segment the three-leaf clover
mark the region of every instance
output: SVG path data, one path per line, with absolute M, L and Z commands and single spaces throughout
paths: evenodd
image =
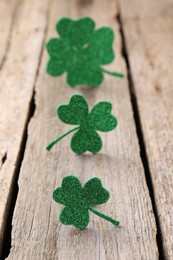
M 112 44 L 114 39 L 114 34 L 112 30 L 108 27 L 102 27 L 99 29 L 95 30 L 95 23 L 91 18 L 87 17 L 83 17 L 78 20 L 72 20 L 68 18 L 62 18 L 56 25 L 56 29 L 60 37 L 58 38 L 51 38 L 48 42 L 46 46 L 50 58 L 47 65 L 47 73 L 53 76 L 59 76 L 66 72 L 67 72 L 67 81 L 70 86 L 73 87 L 80 84 L 86 84 L 95 87 L 99 85 L 103 80 L 103 76 L 104 72 L 118 77 L 123 77 L 122 73 L 110 72 L 102 68 L 102 65 L 108 64 L 112 62 L 114 58 L 114 53 L 112 48 Z
M 96 210 L 91 206 L 99 205 L 107 202 L 110 197 L 110 193 L 103 187 L 100 179 L 96 177 L 89 179 L 83 187 L 82 186 L 79 179 L 73 175 L 68 175 L 63 178 L 61 187 L 54 190 L 53 194 L 53 198 L 56 202 L 61 204 L 65 206 L 62 210 L 59 217 L 60 221 L 65 225 L 72 225 L 80 229 L 85 229 L 90 221 L 89 210 L 100 217 L 105 219 L 115 225 L 119 227 L 120 222 L 111 218 Z
M 78 126 L 64 134 L 60 136 L 54 140 L 46 147 L 48 151 L 60 140 L 71 132 L 76 131 L 72 137 L 71 142 L 71 148 L 75 153 L 80 154 L 85 153 L 83 152 L 89 151 L 95 154 L 101 150 L 102 146 L 102 141 L 97 131 L 106 132 L 113 130 L 117 125 L 117 120 L 111 113 L 112 109 L 112 105 L 110 102 L 102 101 L 98 103 L 92 108 L 89 113 L 89 108 L 87 103 L 84 97 L 80 94 L 74 94 L 70 99 L 69 104 L 61 105 L 57 108 L 57 112 L 58 116 L 64 123 L 74 125 L 78 125 Z

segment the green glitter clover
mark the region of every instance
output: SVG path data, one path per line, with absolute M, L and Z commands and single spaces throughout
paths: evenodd
M 60 38 L 53 38 L 49 40 L 46 46 L 50 59 L 47 65 L 47 73 L 53 76 L 59 76 L 66 72 L 67 72 L 67 82 L 71 87 L 75 87 L 76 85 L 85 84 L 94 87 L 98 86 L 103 80 L 103 74 L 104 72 L 117 77 L 123 77 L 123 74 L 114 72 L 110 72 L 106 70 L 101 67 L 103 65 L 109 64 L 113 61 L 114 57 L 114 53 L 112 48 L 112 44 L 114 39 L 114 34 L 112 30 L 108 27 L 102 27 L 99 29 L 95 30 L 95 23 L 91 18 L 87 17 L 82 18 L 74 21 L 68 18 L 62 18 L 56 25 L 56 29 L 59 34 Z
M 96 177 L 89 179 L 83 187 L 82 186 L 79 179 L 73 175 L 68 175 L 63 178 L 62 182 L 62 186 L 54 190 L 53 194 L 53 198 L 56 202 L 61 204 L 65 206 L 61 212 L 59 218 L 62 224 L 67 225 L 72 225 L 80 229 L 85 229 L 89 223 L 90 219 L 89 210 L 100 217 L 105 219 L 115 225 L 119 227 L 120 222 L 111 218 L 96 210 L 91 206 L 99 205 L 107 202 L 110 197 L 110 193 L 103 187 L 100 179 Z
M 74 94 L 70 99 L 69 103 L 66 105 L 61 105 L 57 108 L 57 112 L 58 116 L 64 123 L 74 125 L 78 125 L 78 126 L 64 134 L 60 136 L 51 142 L 46 148 L 48 151 L 60 140 L 71 132 L 76 131 L 71 140 L 71 148 L 75 153 L 80 154 L 85 153 L 83 152 L 89 151 L 95 154 L 101 150 L 102 146 L 102 141 L 100 137 L 96 131 L 106 132 L 114 129 L 117 125 L 117 119 L 111 114 L 112 106 L 111 102 L 101 101 L 92 108 L 89 113 L 89 108 L 87 103 L 84 97 L 80 94 Z

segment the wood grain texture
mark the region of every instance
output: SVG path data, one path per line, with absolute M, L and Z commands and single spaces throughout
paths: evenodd
M 2 20 L 4 17 L 4 29 L 6 32 L 1 34 L 5 36 L 2 42 L 3 47 L 0 52 L 0 59 L 3 63 L 0 70 L 0 109 L 1 113 L 0 120 L 0 252 L 1 249 L 4 232 L 10 199 L 11 197 L 11 190 L 15 176 L 19 153 L 29 109 L 30 103 L 33 93 L 34 85 L 44 34 L 46 23 L 46 15 L 48 4 L 48 0 L 42 1 L 35 0 L 31 1 L 24 0 L 17 2 L 18 7 L 14 7 L 15 1 L 6 1 L 6 4 L 4 3 L 4 14 L 0 18 L 0 29 L 2 26 Z M 15 20 L 9 17 L 14 9 L 18 11 L 15 14 Z M 9 23 L 14 23 L 13 27 Z M 1 1 L 0 5 L 5 1 Z M 3 13 L 2 8 L 0 13 Z
M 173 7 L 172 0 L 134 0 L 130 1 L 124 0 L 117 0 L 120 4 L 121 8 L 123 11 L 125 17 L 128 18 L 145 18 L 153 19 L 157 17 L 168 16 L 172 17 Z
M 18 6 L 18 2 L 19 1 L 15 0 L 10 1 L 10 5 L 9 6 L 9 2 L 5 0 L 1 0 L 0 3 L 0 68 L 2 67 L 4 62 L 6 58 L 6 54 L 8 50 L 10 43 L 12 29 L 14 24 L 13 24 Z
M 164 253 L 166 259 L 173 259 L 173 157 L 172 153 L 173 149 L 173 79 L 172 75 L 173 61 L 173 1 L 163 1 L 159 5 L 158 1 L 145 1 L 146 11 L 146 15 L 138 13 L 138 17 L 136 17 L 136 11 L 134 11 L 139 1 L 134 1 L 131 5 L 131 11 L 127 10 L 126 5 L 127 1 L 122 0 L 121 11 L 122 9 L 123 24 L 132 74 L 142 126 L 143 133 L 145 142 L 154 191 L 155 198 L 161 230 L 162 237 L 163 241 Z M 151 7 L 155 14 L 154 19 L 147 14 L 151 12 Z M 145 9 L 141 4 L 141 10 Z
M 140 156 L 138 143 L 130 99 L 127 79 L 119 79 L 106 75 L 104 82 L 99 88 L 93 89 L 86 87 L 71 88 L 66 84 L 64 75 L 59 78 L 53 78 L 45 73 L 45 66 L 48 58 L 45 51 L 41 63 L 36 84 L 36 109 L 28 130 L 28 139 L 19 179 L 19 191 L 13 219 L 12 240 L 12 246 L 8 260 L 40 259 L 68 259 L 99 260 L 129 259 L 134 260 L 145 259 L 149 260 L 158 259 L 158 250 L 156 242 L 156 231 L 155 222 Z M 66 103 L 71 95 L 78 92 L 83 93 L 91 106 L 100 100 L 107 100 L 113 103 L 113 112 L 120 121 L 116 131 L 102 134 L 104 146 L 100 154 L 94 155 L 88 153 L 80 156 L 73 153 L 69 148 L 70 136 L 66 137 L 53 148 L 51 152 L 45 151 L 45 146 L 54 138 L 68 130 L 70 126 L 63 124 L 56 116 L 56 107 L 61 103 Z M 58 220 L 61 207 L 52 200 L 52 193 L 55 188 L 60 185 L 63 177 L 70 173 L 77 175 L 84 184 L 89 177 L 97 176 L 102 179 L 103 184 L 111 193 L 110 201 L 106 204 L 99 207 L 99 210 L 121 221 L 121 228 L 117 228 L 104 220 L 100 219 L 91 213 L 91 222 L 86 230 L 80 231 L 72 227 L 63 226 Z M 121 42 L 118 25 L 115 20 L 117 13 L 117 8 L 114 1 L 94 0 L 83 6 L 82 1 L 52 0 L 49 15 L 47 39 L 56 36 L 54 25 L 63 15 L 75 18 L 86 15 L 93 17 L 98 27 L 105 25 L 112 27 L 116 33 L 116 39 L 114 47 L 116 51 L 116 59 L 109 69 L 125 72 L 126 70 L 124 61 L 121 55 Z

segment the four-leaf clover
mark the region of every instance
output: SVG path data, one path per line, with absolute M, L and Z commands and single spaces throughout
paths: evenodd
M 75 153 L 80 154 L 85 153 L 83 152 L 89 151 L 95 154 L 101 150 L 102 146 L 102 141 L 97 131 L 106 132 L 113 130 L 117 125 L 117 120 L 111 113 L 112 109 L 112 105 L 110 102 L 102 101 L 98 103 L 92 108 L 89 113 L 89 108 L 87 103 L 84 97 L 80 94 L 74 94 L 70 99 L 69 104 L 61 105 L 57 108 L 57 112 L 58 116 L 64 123 L 74 125 L 78 125 L 78 126 L 64 134 L 60 136 L 54 140 L 46 147 L 48 151 L 53 147 L 55 143 L 56 143 L 71 132 L 76 131 L 72 137 L 71 142 L 71 148 Z
M 119 227 L 120 222 L 111 218 L 96 210 L 91 206 L 99 205 L 107 202 L 110 197 L 109 193 L 102 185 L 100 179 L 96 177 L 89 179 L 83 187 L 82 186 L 79 179 L 73 175 L 68 175 L 63 178 L 61 187 L 54 190 L 53 194 L 53 198 L 56 202 L 61 204 L 65 206 L 61 212 L 59 218 L 63 225 L 72 225 L 80 229 L 85 229 L 90 221 L 89 210 L 100 217 L 105 219 L 115 225 Z
M 73 87 L 80 84 L 85 84 L 94 87 L 98 86 L 103 80 L 103 76 L 104 72 L 118 77 L 123 77 L 122 73 L 110 72 L 100 66 L 108 64 L 112 62 L 114 58 L 114 53 L 112 48 L 112 44 L 114 39 L 114 34 L 112 30 L 108 27 L 102 27 L 99 29 L 95 30 L 95 23 L 91 18 L 87 17 L 83 17 L 78 20 L 72 20 L 68 18 L 62 18 L 56 25 L 56 29 L 60 37 L 58 38 L 53 38 L 49 40 L 46 46 L 50 58 L 47 65 L 47 71 L 49 75 L 55 76 L 59 76 L 66 72 L 67 72 L 67 81 L 70 86 Z

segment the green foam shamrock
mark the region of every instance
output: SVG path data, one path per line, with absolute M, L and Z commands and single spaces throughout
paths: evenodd
M 91 206 L 99 205 L 107 202 L 110 197 L 109 192 L 103 187 L 100 179 L 96 177 L 89 179 L 83 187 L 82 186 L 79 179 L 73 175 L 68 175 L 63 178 L 62 182 L 62 186 L 54 190 L 53 194 L 53 198 L 56 202 L 61 204 L 65 206 L 61 212 L 59 218 L 63 225 L 72 225 L 80 229 L 85 229 L 90 221 L 89 210 L 100 217 L 105 219 L 115 225 L 119 227 L 120 222 L 111 218 L 96 210 Z
M 110 28 L 106 27 L 102 27 L 99 29 L 95 30 L 95 23 L 91 18 L 87 17 L 82 18 L 74 21 L 68 18 L 62 18 L 56 25 L 56 29 L 59 34 L 60 38 L 53 38 L 49 40 L 46 46 L 50 58 L 47 65 L 47 73 L 53 76 L 59 76 L 66 72 L 67 72 L 67 82 L 71 87 L 75 87 L 76 85 L 85 84 L 95 87 L 99 85 L 103 80 L 103 72 L 119 77 L 123 77 L 122 73 L 110 72 L 106 70 L 101 67 L 103 65 L 109 64 L 113 61 L 114 57 L 114 53 L 112 48 L 112 44 L 114 39 L 114 33 Z
M 74 94 L 70 99 L 69 104 L 65 105 L 61 105 L 57 108 L 57 112 L 58 116 L 64 123 L 74 125 L 78 125 L 78 126 L 64 134 L 60 136 L 51 142 L 46 148 L 48 151 L 60 140 L 71 132 L 76 131 L 72 138 L 71 143 L 71 148 L 75 153 L 80 154 L 85 153 L 83 152 L 89 151 L 95 154 L 101 150 L 102 146 L 102 141 L 100 137 L 96 131 L 106 132 L 114 129 L 117 125 L 117 119 L 111 114 L 112 106 L 111 102 L 102 101 L 98 103 L 92 108 L 89 113 L 89 108 L 87 103 L 84 97 L 80 94 Z

